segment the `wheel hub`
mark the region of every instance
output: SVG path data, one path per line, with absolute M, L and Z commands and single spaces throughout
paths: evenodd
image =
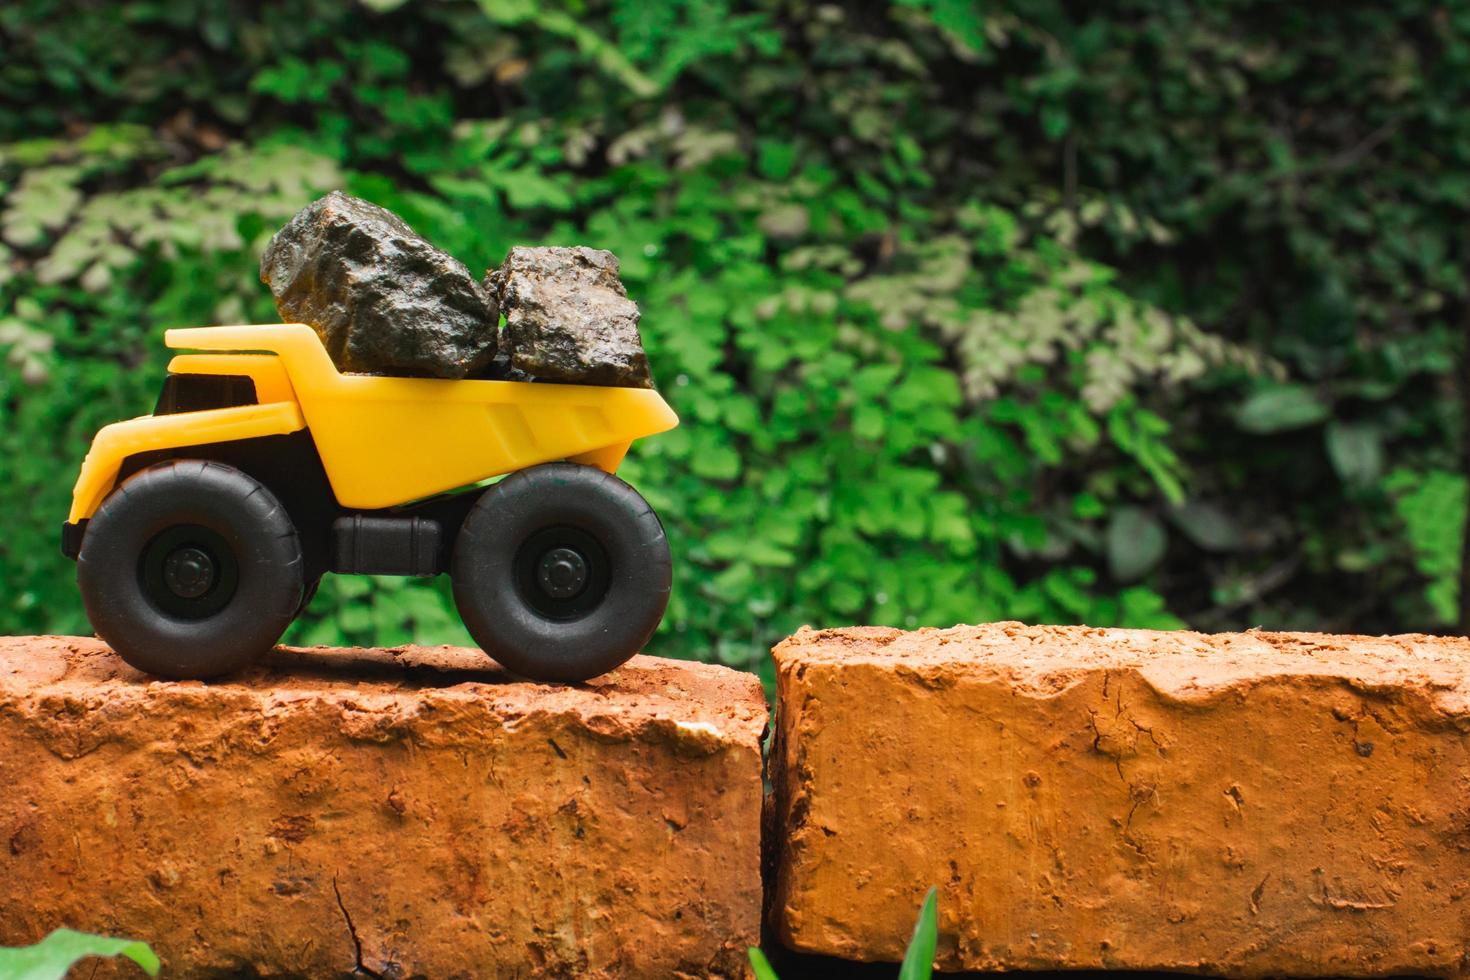
M 195 599 L 207 593 L 217 580 L 217 569 L 213 560 L 207 552 L 197 547 L 187 545 L 175 549 L 166 556 L 163 571 L 164 583 L 173 594 L 183 599 Z
M 230 604 L 240 583 L 240 568 L 232 544 L 218 531 L 198 524 L 178 524 L 161 531 L 145 545 L 139 559 L 138 572 L 142 592 L 155 607 L 166 614 L 187 620 L 205 619 L 220 612 Z
M 608 593 L 612 570 L 606 551 L 594 535 L 585 530 L 567 525 L 552 525 L 529 534 L 516 548 L 510 570 L 516 590 L 522 601 L 539 615 L 553 621 L 568 622 L 582 618 L 598 607 Z
M 586 587 L 588 576 L 587 561 L 578 551 L 565 547 L 556 547 L 548 550 L 541 556 L 537 566 L 537 581 L 546 594 L 554 599 L 563 600 L 575 597 Z

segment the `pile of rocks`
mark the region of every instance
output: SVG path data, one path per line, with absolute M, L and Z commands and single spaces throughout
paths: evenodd
M 620 281 L 618 260 L 609 252 L 583 247 L 514 247 L 504 263 L 477 282 L 464 265 L 420 236 L 391 211 L 335 191 L 302 210 L 270 240 L 261 259 L 261 278 L 270 288 L 283 321 L 308 323 L 317 331 L 336 366 L 343 372 L 449 378 L 491 378 L 636 387 L 653 386 L 638 330 L 639 311 Z

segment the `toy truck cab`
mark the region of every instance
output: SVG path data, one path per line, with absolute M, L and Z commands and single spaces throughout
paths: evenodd
M 79 587 L 92 625 L 130 664 L 169 677 L 213 677 L 247 664 L 275 644 L 326 572 L 450 576 L 457 606 L 474 640 L 509 670 L 542 680 L 582 680 L 611 669 L 642 647 L 660 620 L 667 602 L 672 567 L 661 523 L 638 494 L 614 475 L 632 440 L 675 427 L 678 418 L 652 389 L 477 380 L 382 377 L 339 373 L 309 325 L 283 324 L 168 331 L 167 345 L 211 352 L 176 355 L 153 415 L 108 425 L 98 433 L 80 471 L 63 537 L 63 551 L 77 559 Z

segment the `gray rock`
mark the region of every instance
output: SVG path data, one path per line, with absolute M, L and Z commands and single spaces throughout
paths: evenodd
M 583 247 L 514 247 L 501 266 L 486 276 L 485 290 L 505 313 L 506 325 L 501 345 L 508 351 L 510 368 L 541 381 L 633 387 L 652 387 L 652 380 L 637 326 L 640 314 L 618 278 L 619 262 L 610 252 Z
M 261 280 L 271 288 L 279 313 L 285 322 L 304 322 L 316 329 L 337 368 L 345 372 L 461 378 L 483 371 L 497 354 L 499 314 L 495 302 L 472 277 L 464 265 L 413 232 L 400 218 L 383 208 L 335 191 L 299 212 L 272 238 L 261 257 Z

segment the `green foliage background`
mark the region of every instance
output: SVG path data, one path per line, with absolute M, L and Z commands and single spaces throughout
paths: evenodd
M 654 373 L 686 424 L 637 447 L 624 472 L 664 516 L 676 551 L 676 595 L 654 651 L 759 669 L 771 642 L 803 623 L 947 624 L 1005 618 L 1104 625 L 1436 630 L 1455 621 L 1466 490 L 1461 466 L 1470 186 L 1470 10 L 1464 2 L 1289 5 L 1266 0 L 1210 3 L 905 0 L 892 5 L 702 0 L 421 0 L 129 0 L 111 5 L 14 0 L 0 7 L 0 538 L 0 631 L 86 631 L 58 534 L 78 462 L 97 426 L 149 410 L 165 365 L 165 327 L 275 318 L 255 265 L 268 234 L 314 195 L 337 186 L 389 207 L 477 270 L 497 263 L 512 243 L 584 243 L 616 251 L 643 318 Z M 392 643 L 465 639 L 442 584 L 329 578 L 293 640 Z

